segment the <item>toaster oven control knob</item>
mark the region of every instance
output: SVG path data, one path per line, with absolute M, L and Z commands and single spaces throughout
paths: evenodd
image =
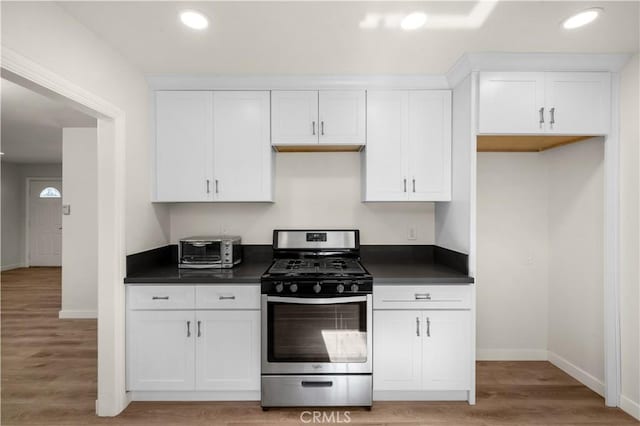
M 297 284 L 293 283 L 294 284 L 291 284 L 289 288 L 290 292 L 294 293 L 297 292 L 298 287 Z
M 321 291 L 321 287 L 320 283 L 316 283 L 313 287 L 313 289 L 315 293 L 319 293 Z
M 350 288 L 352 292 L 356 292 L 360 289 L 359 288 L 358 284 L 354 283 L 353 283 Z
M 344 291 L 344 285 L 342 284 L 338 284 L 336 287 L 337 294 L 338 293 L 343 293 Z
M 283 283 L 280 282 L 275 285 L 275 289 L 277 293 L 281 293 L 283 291 L 284 287 Z

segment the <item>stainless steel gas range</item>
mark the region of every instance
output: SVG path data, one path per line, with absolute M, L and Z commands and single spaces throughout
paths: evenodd
M 372 406 L 372 277 L 359 262 L 359 230 L 275 230 L 273 239 L 274 261 L 262 278 L 262 403 L 263 408 L 290 406 Z

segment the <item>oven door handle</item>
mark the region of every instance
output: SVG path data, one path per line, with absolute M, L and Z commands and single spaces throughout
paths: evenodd
M 342 303 L 367 302 L 367 296 L 356 296 L 338 297 L 316 298 L 283 297 L 279 296 L 267 296 L 267 302 L 289 303 L 294 304 L 331 304 Z

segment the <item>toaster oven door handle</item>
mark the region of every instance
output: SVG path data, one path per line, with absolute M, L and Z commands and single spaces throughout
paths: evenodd
M 296 304 L 331 304 L 342 303 L 367 302 L 367 296 L 334 297 L 320 298 L 307 298 L 291 297 L 271 296 L 267 296 L 267 302 L 287 303 Z
M 204 247 L 209 244 L 206 242 L 190 242 L 186 243 L 188 244 L 195 247 Z

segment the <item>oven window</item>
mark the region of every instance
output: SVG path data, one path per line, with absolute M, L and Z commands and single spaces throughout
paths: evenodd
M 221 243 L 217 241 L 215 242 L 181 242 L 181 261 L 187 263 L 204 263 L 219 262 L 221 257 Z
M 268 302 L 268 362 L 327 362 L 354 363 L 367 361 L 367 335 L 366 302 L 340 303 L 320 305 Z

